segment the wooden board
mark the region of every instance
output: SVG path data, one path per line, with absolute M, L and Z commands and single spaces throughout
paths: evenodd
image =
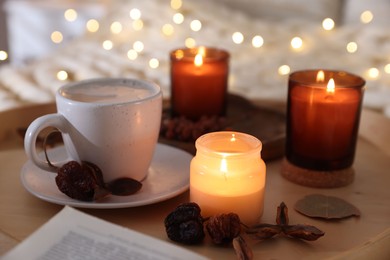
M 263 145 L 262 152 L 262 156 L 263 160 L 268 161 L 282 157 L 284 155 L 285 129 L 285 114 L 279 111 L 265 106 L 256 105 L 243 97 L 237 95 L 229 94 L 228 97 L 226 117 L 226 128 L 233 131 L 248 133 L 260 139 Z M 168 139 L 164 137 L 160 137 L 159 142 L 174 146 L 195 154 L 196 150 L 194 141 L 185 142 L 176 140 Z M 169 101 L 167 100 L 164 104 L 164 113 L 169 113 Z

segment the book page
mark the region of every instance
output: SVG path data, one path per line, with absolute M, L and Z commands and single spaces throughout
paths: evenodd
M 34 259 L 39 260 L 90 259 L 98 260 L 113 259 L 119 260 L 138 259 L 148 260 L 171 259 L 197 259 L 201 260 L 206 258 L 183 248 L 138 232 L 108 222 L 86 214 L 66 205 L 59 213 L 17 246 L 0 259 L 5 260 Z

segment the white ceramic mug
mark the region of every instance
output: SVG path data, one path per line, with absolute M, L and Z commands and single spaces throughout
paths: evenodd
M 44 170 L 53 171 L 53 167 L 36 152 L 36 141 L 39 133 L 47 127 L 56 127 L 62 134 L 66 150 L 70 158 L 77 161 L 87 161 L 95 164 L 102 170 L 105 183 L 120 177 L 129 177 L 140 181 L 146 177 L 153 155 L 158 138 L 160 127 L 162 111 L 162 93 L 159 86 L 151 82 L 134 79 L 116 79 L 108 78 L 87 80 L 73 83 L 61 87 L 56 94 L 57 113 L 45 115 L 36 119 L 29 126 L 24 140 L 25 150 L 29 158 L 35 165 Z

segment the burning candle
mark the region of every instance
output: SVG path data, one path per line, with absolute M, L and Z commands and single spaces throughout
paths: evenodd
M 221 213 L 228 213 L 233 212 L 239 215 L 242 222 L 248 225 L 257 224 L 263 213 L 263 207 L 266 171 L 266 167 L 264 162 L 261 158 L 262 142 L 249 134 L 234 132 L 213 132 L 199 137 L 196 141 L 196 155 L 191 162 L 190 171 L 190 200 L 197 203 L 201 207 L 203 216 L 206 217 Z
M 226 51 L 214 48 L 198 47 L 200 48 L 180 49 L 172 51 L 170 55 L 171 63 L 171 107 L 173 116 L 183 116 L 195 120 L 204 115 L 216 115 L 220 116 L 225 115 L 229 64 L 229 55 Z
M 308 71 L 299 71 L 291 74 L 289 78 L 286 144 L 286 159 L 294 165 L 302 168 L 320 171 L 332 171 L 349 168 L 353 163 L 358 132 L 365 81 L 360 77 L 345 72 L 329 71 L 318 71 L 310 70 Z

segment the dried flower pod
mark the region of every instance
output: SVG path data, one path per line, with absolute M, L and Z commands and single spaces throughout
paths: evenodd
M 164 114 L 161 124 L 160 135 L 170 140 L 178 140 L 184 142 L 188 142 L 196 140 L 197 138 L 206 133 L 225 129 L 227 124 L 225 118 L 214 116 L 203 116 L 196 121 L 193 121 L 183 116 L 175 117 L 172 118 Z
M 248 234 L 250 234 L 254 235 L 256 239 L 263 240 L 270 238 L 281 233 L 282 233 L 282 227 L 278 225 L 266 224 L 260 224 L 258 225 L 257 225 L 248 230 L 247 231 Z
M 234 213 L 229 213 L 227 214 L 218 214 L 214 216 L 210 217 L 206 224 L 206 228 L 210 236 L 215 244 L 224 244 L 232 242 L 232 240 L 240 234 L 241 230 L 241 224 L 240 219 L 238 215 Z
M 174 241 L 186 244 L 194 244 L 199 243 L 203 240 L 205 236 L 203 228 L 203 219 L 200 213 L 201 211 L 200 207 L 195 203 L 191 202 L 181 204 L 166 217 L 164 222 L 167 234 L 170 239 Z
M 55 180 L 59 190 L 68 196 L 74 199 L 85 201 L 91 201 L 97 198 L 94 196 L 97 195 L 102 196 L 103 193 L 106 194 L 109 192 L 102 192 L 99 190 L 105 190 L 103 179 L 103 176 L 99 168 L 91 163 L 85 162 L 79 163 L 75 161 L 70 161 L 62 166 L 58 171 Z
M 235 250 L 236 254 L 238 260 L 248 260 L 253 259 L 253 252 L 246 242 L 241 236 L 238 236 L 234 238 L 232 242 L 234 250 Z
M 288 209 L 284 202 L 280 202 L 282 203 L 277 207 L 277 211 L 276 222 L 278 225 L 288 225 L 289 221 L 288 214 Z
M 263 240 L 274 236 L 279 234 L 283 234 L 291 237 L 311 241 L 317 240 L 317 239 L 325 234 L 325 233 L 313 226 L 300 224 L 294 225 L 289 225 L 288 208 L 283 201 L 277 208 L 276 225 L 268 224 L 261 224 L 250 227 L 246 232 L 248 234 L 252 236 L 256 239 Z
M 313 226 L 309 225 L 303 225 L 297 224 L 299 225 L 293 225 L 284 227 L 284 233 L 289 236 L 310 241 L 314 241 L 323 236 L 325 233 L 317 228 Z

